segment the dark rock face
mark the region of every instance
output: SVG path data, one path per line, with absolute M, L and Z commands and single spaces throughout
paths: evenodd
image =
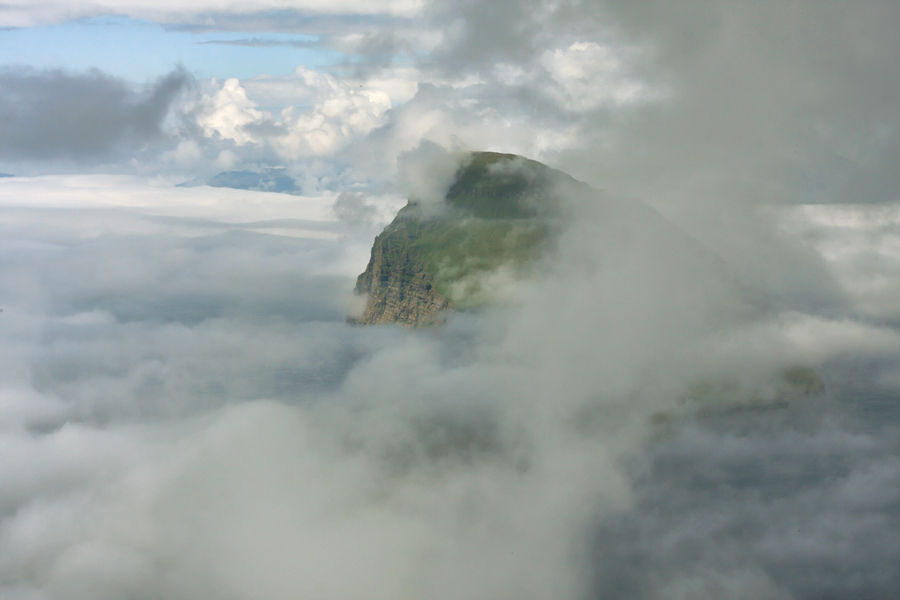
M 397 219 L 381 234 L 375 240 L 367 270 L 358 277 L 355 293 L 369 296 L 364 315 L 353 321 L 364 324 L 400 323 L 416 327 L 440 322 L 442 312 L 452 307 L 451 302 L 436 290 L 433 274 L 429 272 L 421 255 L 413 245 L 416 240 L 415 231 L 405 225 L 403 216 L 398 215 Z

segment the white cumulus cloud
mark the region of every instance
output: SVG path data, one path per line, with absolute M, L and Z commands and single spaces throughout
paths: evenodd
M 212 88 L 220 87 L 214 94 L 204 94 L 199 101 L 197 123 L 202 129 L 204 135 L 210 137 L 217 135 L 224 139 L 232 140 L 239 146 L 252 142 L 258 143 L 247 127 L 251 125 L 259 125 L 264 121 L 266 114 L 256 109 L 257 104 L 249 99 L 245 90 L 237 78 L 230 78 L 219 86 L 218 81 L 214 79 L 209 83 Z
M 281 110 L 277 116 L 261 108 L 238 79 L 230 79 L 220 84 L 215 78 L 208 83 L 213 90 L 204 94 L 193 109 L 204 137 L 232 141 L 237 148 L 231 150 L 240 156 L 241 146 L 250 145 L 257 147 L 254 151 L 269 151 L 281 161 L 289 162 L 308 157 L 327 157 L 362 137 L 385 122 L 385 115 L 393 106 L 387 93 L 300 66 L 291 79 L 274 84 L 266 80 L 251 81 L 250 89 L 271 97 L 272 93 L 284 95 L 288 87 L 290 100 L 301 100 L 304 104 L 293 104 Z

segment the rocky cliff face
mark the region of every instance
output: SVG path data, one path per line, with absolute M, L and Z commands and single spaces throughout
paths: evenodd
M 375 239 L 370 260 L 365 272 L 358 277 L 355 293 L 369 296 L 365 310 L 360 318 L 351 320 L 364 324 L 400 323 L 416 327 L 440 322 L 444 311 L 452 307 L 451 302 L 436 290 L 434 279 L 420 253 L 414 245 L 418 238 L 415 227 L 410 227 L 409 217 L 402 214 Z

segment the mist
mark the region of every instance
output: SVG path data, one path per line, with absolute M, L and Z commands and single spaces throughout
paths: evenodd
M 517 287 L 515 301 L 481 312 L 458 314 L 440 330 L 350 326 L 345 320 L 355 276 L 384 221 L 338 220 L 347 197 L 309 198 L 214 188 L 158 188 L 130 179 L 130 192 L 96 194 L 108 180 L 94 177 L 6 179 L 5 197 L 30 199 L 4 205 L 3 322 L 3 524 L 0 536 L 3 595 L 12 598 L 291 598 L 301 595 L 340 597 L 731 597 L 738 598 L 889 597 L 896 588 L 897 488 L 895 377 L 900 338 L 889 325 L 780 310 L 735 282 L 728 266 L 644 204 L 602 196 L 591 205 L 575 199 L 574 219 L 534 278 Z M 814 367 L 826 382 L 826 393 L 792 397 L 784 408 L 777 373 L 796 365 Z M 794 212 L 781 219 L 794 237 L 833 239 L 819 221 Z M 727 381 L 730 392 L 706 401 L 690 395 L 697 383 Z M 372 197 L 367 206 L 387 208 L 394 199 Z

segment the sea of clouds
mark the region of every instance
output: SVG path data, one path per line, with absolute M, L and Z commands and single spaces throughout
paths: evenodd
M 118 175 L 2 179 L 2 262 L 0 466 L 0 591 L 10 599 L 133 598 L 548 598 L 742 598 L 891 597 L 898 588 L 898 366 L 900 339 L 884 309 L 895 289 L 860 285 L 859 262 L 887 281 L 898 265 L 896 224 L 882 219 L 887 208 L 800 206 L 780 213 L 781 234 L 818 253 L 848 298 L 844 314 L 747 309 L 741 292 L 696 259 L 693 246 L 643 209 L 584 206 L 539 281 L 518 291 L 518 302 L 486 313 L 457 315 L 445 328 L 418 331 L 346 324 L 354 277 L 365 265 L 371 240 L 398 204 L 396 196 L 367 199 L 379 216 L 369 222 L 339 220 L 333 208 L 338 197 L 307 197 L 202 187 L 180 189 Z M 796 398 L 788 408 L 732 407 L 727 399 L 700 413 L 683 400 L 697 381 L 730 378 L 748 389 L 765 388 L 779 367 L 813 365 L 827 382 L 825 395 Z

